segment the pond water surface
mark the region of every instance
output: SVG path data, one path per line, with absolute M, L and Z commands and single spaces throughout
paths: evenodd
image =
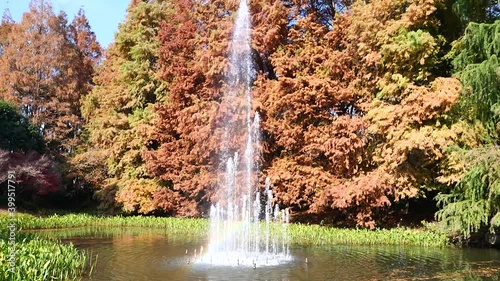
M 233 281 L 244 280 L 277 280 L 281 281 L 304 280 L 318 281 L 329 280 L 500 280 L 500 249 L 438 248 L 384 246 L 355 246 L 343 245 L 312 247 L 292 246 L 290 250 L 294 259 L 286 264 L 265 267 L 215 266 L 205 263 L 196 263 L 193 258 L 194 250 L 206 245 L 206 241 L 199 238 L 170 236 L 166 230 L 134 228 L 77 228 L 35 232 L 40 236 L 58 237 L 66 242 L 73 242 L 78 248 L 88 250 L 97 261 L 92 276 L 83 281 L 126 281 L 187 280 L 191 281 L 204 280 L 229 280 Z

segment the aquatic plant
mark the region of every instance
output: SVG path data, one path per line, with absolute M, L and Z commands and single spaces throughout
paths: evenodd
M 40 217 L 24 214 L 17 214 L 17 227 L 23 229 L 38 229 L 65 228 L 89 226 L 116 227 L 138 227 L 161 228 L 168 229 L 170 234 L 181 234 L 204 235 L 208 232 L 208 221 L 204 219 L 178 218 L 168 217 L 136 216 L 131 216 L 127 217 L 121 216 L 116 216 L 108 217 L 83 214 L 54 215 L 45 217 Z M 8 215 L 0 215 L 0 226 L 5 229 L 8 223 Z
M 84 274 L 92 272 L 93 264 L 90 256 L 87 252 L 79 250 L 72 244 L 63 244 L 62 242 L 52 239 L 44 239 L 34 238 L 32 235 L 20 233 L 16 235 L 17 240 L 15 246 L 15 269 L 11 273 L 9 260 L 10 248 L 7 244 L 6 234 L 4 232 L 0 234 L 2 238 L 0 241 L 0 280 L 19 281 L 24 281 L 28 280 L 33 281 L 60 280 L 68 281 L 71 280 L 79 280 Z
M 292 244 L 307 245 L 327 245 L 344 244 L 367 245 L 414 245 L 430 247 L 441 247 L 449 245 L 449 239 L 445 233 L 428 231 L 421 229 L 398 228 L 369 230 L 367 229 L 345 229 L 326 227 L 318 225 L 295 224 L 291 224 L 289 228 L 290 238 Z
M 326 245 L 345 244 L 368 245 L 412 245 L 438 247 L 449 245 L 449 239 L 445 233 L 426 229 L 418 229 L 400 228 L 367 230 L 369 229 L 344 229 L 315 225 L 290 223 L 288 231 L 291 245 Z M 186 237 L 198 237 L 203 238 L 208 237 L 209 221 L 204 219 L 140 216 L 132 216 L 128 217 L 120 216 L 106 217 L 83 214 L 54 215 L 47 217 L 36 217 L 31 215 L 21 214 L 18 217 L 18 226 L 23 229 L 41 229 L 95 226 L 104 227 L 136 227 L 165 229 L 165 233 L 172 235 L 182 235 Z M 0 228 L 6 229 L 8 215 L 0 215 Z M 273 229 L 280 232 L 279 228 L 270 228 Z

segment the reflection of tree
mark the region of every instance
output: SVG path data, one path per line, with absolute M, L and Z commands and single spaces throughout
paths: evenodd
M 402 250 L 398 256 L 399 264 L 399 269 L 389 271 L 390 280 L 431 280 L 440 279 L 467 280 L 484 280 L 480 277 L 490 277 L 498 275 L 500 268 L 499 253 L 493 251 L 481 250 L 454 249 L 426 248 L 418 248 L 406 248 Z M 380 255 L 384 251 L 377 250 Z M 384 253 L 389 255 L 391 250 Z M 469 279 L 471 278 L 479 278 L 477 279 Z

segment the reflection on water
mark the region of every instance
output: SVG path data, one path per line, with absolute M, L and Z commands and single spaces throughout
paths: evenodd
M 134 228 L 79 228 L 63 230 L 36 232 L 37 236 L 55 236 L 74 243 L 79 248 L 88 250 L 94 255 L 98 256 L 93 276 L 84 281 L 109 281 L 198 280 L 276 280 L 280 281 L 305 280 L 317 281 L 330 280 L 500 280 L 500 251 L 495 249 L 445 249 L 414 247 L 370 246 L 291 247 L 291 252 L 294 257 L 293 262 L 280 266 L 259 268 L 232 266 L 215 266 L 194 263 L 194 250 L 206 245 L 206 239 L 191 237 L 179 237 L 169 236 L 166 230 Z

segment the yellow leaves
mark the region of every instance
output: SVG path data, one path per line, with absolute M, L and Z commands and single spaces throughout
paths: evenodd
M 361 96 L 369 96 L 375 92 L 379 98 L 385 97 L 393 102 L 399 102 L 404 91 L 406 83 L 417 82 L 421 84 L 431 79 L 438 53 L 441 47 L 441 38 L 432 36 L 427 30 L 437 26 L 434 16 L 436 0 L 377 0 L 368 2 L 364 1 L 358 1 L 352 6 L 350 14 L 345 15 L 351 22 L 346 29 L 347 37 L 350 43 L 347 47 L 353 57 L 359 57 L 361 63 L 357 68 L 358 79 L 352 80 L 350 87 Z
M 433 119 L 442 114 L 450 110 L 452 105 L 456 102 L 459 96 L 461 88 L 460 82 L 454 78 L 437 78 L 429 87 L 408 85 L 405 90 L 402 101 L 398 104 L 390 104 L 383 101 L 375 99 L 371 104 L 371 108 L 365 117 L 370 123 L 368 130 L 373 133 L 383 133 L 389 130 L 394 131 L 412 127 Z
M 483 146 L 481 136 L 485 135 L 485 129 L 480 121 L 476 120 L 476 123 L 471 124 L 462 120 L 453 124 L 450 129 L 454 142 L 454 144 L 447 153 L 445 163 L 442 165 L 441 174 L 437 179 L 440 183 L 451 185 L 459 182 L 462 177 L 467 170 L 468 164 L 469 164 L 464 156 L 465 150 L 460 149 L 459 147 L 466 147 L 472 149 Z
M 391 82 L 380 80 L 379 84 L 385 92 L 380 95 L 380 99 L 373 100 L 365 117 L 365 122 L 369 124 L 367 129 L 373 141 L 379 142 L 373 152 L 373 160 L 379 170 L 388 174 L 386 184 L 391 187 L 393 200 L 418 196 L 421 187 L 433 182 L 434 178 L 438 176 L 436 172 L 438 163 L 444 160 L 446 149 L 456 141 L 457 132 L 455 128 L 451 128 L 441 125 L 440 118 L 446 118 L 446 114 L 456 102 L 461 90 L 461 83 L 455 78 L 437 78 L 427 86 L 417 86 L 405 79 L 404 75 L 392 75 Z M 449 177 L 440 179 L 442 181 L 450 180 L 454 175 L 446 175 Z M 392 99 L 387 98 L 388 94 L 392 95 Z
M 435 60 L 440 48 L 439 39 L 434 37 L 429 33 L 420 29 L 415 31 L 409 31 L 405 29 L 400 29 L 397 35 L 391 36 L 381 47 L 380 51 L 382 58 L 382 62 L 387 75 L 394 73 L 401 75 L 407 80 L 414 81 L 427 81 L 431 74 L 432 68 L 434 64 L 433 60 Z
M 439 177 L 435 178 L 438 182 L 449 185 L 455 184 L 460 181 L 463 175 L 466 171 L 466 166 L 464 162 L 463 153 L 458 150 L 453 150 L 447 154 L 446 161 L 444 166 Z
M 120 185 L 121 187 L 117 193 L 116 196 L 116 201 L 123 204 L 123 209 L 128 212 L 133 212 L 137 211 L 141 213 L 146 214 L 150 213 L 156 209 L 156 206 L 153 200 L 153 195 L 156 190 L 158 185 L 154 180 L 146 179 L 130 179 L 125 181 L 121 180 Z
M 383 78 L 379 80 L 377 85 L 380 91 L 377 95 L 377 99 L 384 99 L 392 101 L 397 101 L 402 98 L 402 94 L 406 89 L 409 83 L 408 79 L 403 76 L 404 75 L 398 74 L 391 74 L 389 71 Z

